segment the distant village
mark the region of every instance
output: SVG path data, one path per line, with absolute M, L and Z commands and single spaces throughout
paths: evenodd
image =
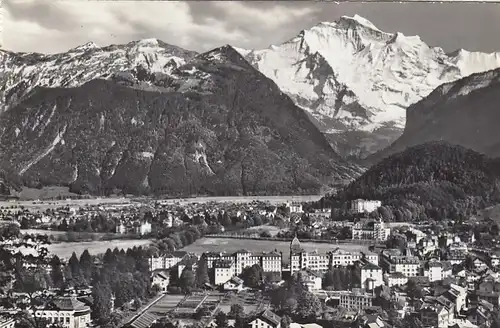
M 360 199 L 349 202 L 348 211 L 360 218 L 353 221 L 340 221 L 333 218 L 333 210 L 312 208 L 304 204 L 289 202 L 276 206 L 261 202 L 242 204 L 207 203 L 183 206 L 161 202 L 112 204 L 77 207 L 66 206 L 37 212 L 16 206 L 0 208 L 1 221 L 18 224 L 22 229 L 52 229 L 64 231 L 96 231 L 124 235 L 133 235 L 138 238 L 157 236 L 165 231 L 183 231 L 194 226 L 204 226 L 205 237 L 254 241 L 267 240 L 288 243 L 286 249 L 271 248 L 264 251 L 245 247 L 235 251 L 225 249 L 222 242 L 219 251 L 190 252 L 182 249 L 150 248 L 147 259 L 149 287 L 157 293 L 146 308 L 138 306 L 134 316 L 123 322 L 124 326 L 142 328 L 151 327 L 167 319 L 171 326 L 191 326 L 182 322 L 196 317 L 195 323 L 207 327 L 297 328 L 340 327 L 378 328 L 407 326 L 431 328 L 462 327 L 492 327 L 499 322 L 500 292 L 500 254 L 494 238 L 490 248 L 478 243 L 478 233 L 450 225 L 445 230 L 428 223 L 386 222 L 376 212 L 382 205 L 381 201 Z M 65 327 L 92 327 L 92 285 L 84 289 L 74 288 L 57 295 L 50 308 L 39 307 L 34 314 Z M 313 315 L 292 317 L 301 310 L 297 307 L 291 312 L 287 299 L 277 300 L 272 296 L 291 291 L 291 282 L 302 286 L 313 304 L 320 304 Z M 235 303 L 255 308 L 249 313 L 234 315 Z M 280 226 L 279 232 L 273 235 L 249 227 Z M 14 328 L 15 321 L 4 315 L 0 328 Z M 304 246 L 313 242 L 322 243 L 321 250 L 311 250 Z M 102 257 L 94 257 L 95 265 L 102 266 Z M 202 315 L 197 310 L 211 309 Z M 63 265 L 68 265 L 68 259 L 62 259 Z M 253 299 L 249 304 L 240 300 Z M 221 313 L 228 316 L 224 322 Z

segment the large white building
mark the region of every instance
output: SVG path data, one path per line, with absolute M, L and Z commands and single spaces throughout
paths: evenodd
M 404 253 L 398 249 L 386 249 L 382 252 L 381 261 L 381 267 L 388 273 L 400 272 L 401 273 L 408 277 L 413 277 L 418 275 L 420 270 L 420 263 L 418 257 L 412 255 L 410 251 L 408 250 Z
M 245 268 L 255 265 L 260 265 L 264 272 L 277 272 L 281 273 L 282 269 L 282 254 L 278 252 L 266 252 L 254 253 L 244 250 L 240 250 L 234 253 L 204 253 L 204 255 L 207 260 L 207 265 L 209 269 L 212 269 L 214 261 L 221 260 L 229 260 L 234 262 L 236 275 L 241 274 Z
M 63 297 L 54 300 L 50 306 L 42 307 L 35 311 L 35 316 L 44 318 L 51 323 L 58 323 L 67 328 L 83 328 L 90 327 L 91 321 L 91 311 L 90 307 L 72 297 Z
M 343 250 L 337 247 L 331 251 L 321 253 L 317 251 L 307 252 L 303 250 L 297 237 L 295 237 L 290 244 L 290 269 L 292 274 L 298 271 L 307 269 L 313 271 L 324 272 L 335 266 L 345 266 L 352 265 L 356 262 L 362 260 L 375 264 L 378 264 L 379 258 L 377 254 L 369 252 L 364 253 L 362 252 L 351 252 Z
M 281 318 L 270 310 L 266 310 L 262 312 L 261 312 L 255 319 L 248 324 L 252 328 L 281 328 Z
M 352 310 L 360 310 L 369 307 L 373 306 L 373 300 L 375 299 L 375 295 L 371 293 L 368 293 L 361 289 L 354 289 L 351 291 L 342 291 L 338 293 L 340 297 L 339 302 L 339 306 Z
M 214 274 L 214 284 L 217 285 L 223 285 L 234 277 L 236 273 L 236 268 L 235 264 L 233 260 L 217 260 L 213 262 Z
M 384 222 L 380 219 L 378 220 L 362 220 L 354 225 L 352 229 L 352 239 L 372 240 L 385 241 L 387 240 L 390 234 L 390 228 L 386 226 Z
M 160 269 L 169 269 L 175 266 L 184 258 L 188 255 L 187 252 L 183 251 L 175 251 L 170 254 L 165 255 L 163 256 L 159 256 L 151 257 L 148 259 L 150 271 L 154 271 Z
M 351 210 L 357 213 L 370 213 L 382 206 L 382 205 L 381 201 L 377 200 L 369 200 L 358 199 L 351 201 Z

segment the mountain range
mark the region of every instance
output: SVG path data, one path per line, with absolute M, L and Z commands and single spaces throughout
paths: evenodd
M 408 108 L 406 125 L 402 136 L 388 147 L 369 156 L 364 162 L 368 166 L 378 162 L 384 158 L 404 150 L 409 147 L 418 145 L 429 141 L 443 141 L 453 144 L 460 145 L 492 157 L 500 157 L 500 136 L 497 124 L 500 120 L 500 68 L 490 71 L 473 74 L 459 80 L 441 85 L 426 97 Z
M 203 53 L 191 51 L 153 39 L 145 39 L 121 45 L 98 46 L 91 42 L 59 54 L 19 53 L 0 50 L 0 107 L 0 179 L 3 191 L 23 185 L 34 187 L 50 185 L 69 186 L 72 191 L 105 194 L 117 192 L 192 195 L 318 193 L 335 184 L 351 180 L 360 175 L 363 169 L 352 162 L 369 156 L 363 163 L 370 165 L 393 153 L 429 140 L 445 140 L 493 155 L 500 151 L 499 143 L 494 139 L 495 105 L 498 71 L 492 70 L 500 66 L 500 53 L 489 54 L 462 50 L 447 54 L 441 48 L 428 46 L 419 37 L 381 31 L 366 19 L 356 15 L 352 17 L 343 16 L 334 23 L 321 23 L 276 46 L 261 50 L 236 48 L 228 45 Z M 474 139 L 468 140 L 463 132 L 474 133 Z
M 323 22 L 309 29 L 301 31 L 297 36 L 281 44 L 261 50 L 236 48 L 252 65 L 269 78 L 301 108 L 305 111 L 316 125 L 326 136 L 333 148 L 344 158 L 363 158 L 389 145 L 400 136 L 405 125 L 406 108 L 422 99 L 443 83 L 454 81 L 471 74 L 500 67 L 500 53 L 489 54 L 459 50 L 447 55 L 440 47 L 430 47 L 417 36 L 406 36 L 400 33 L 388 33 L 380 30 L 365 18 L 356 15 L 352 17 L 343 16 L 334 23 Z M 145 39 L 124 44 L 99 47 L 91 42 L 60 54 L 47 55 L 32 53 L 16 53 L 0 51 L 2 84 L 0 88 L 0 99 L 5 99 L 1 105 L 8 109 L 26 97 L 35 86 L 52 87 L 76 87 L 97 78 L 107 79 L 116 72 L 134 69 L 139 66 L 150 73 L 166 75 L 198 54 L 155 39 Z
M 109 62 L 120 67 L 116 73 L 101 60 L 91 74 L 84 70 L 89 65 L 84 61 L 104 52 L 90 45 L 50 58 L 73 72 L 70 76 L 91 80 L 81 85 L 52 70 L 51 74 L 66 86 L 48 88 L 29 84 L 18 93 L 11 93 L 12 104 L 0 117 L 0 156 L 9 159 L 9 169 L 18 173 L 24 186 L 34 187 L 55 185 L 68 186 L 73 192 L 105 195 L 115 193 L 186 195 L 249 195 L 262 194 L 319 193 L 328 184 L 351 179 L 361 173 L 357 167 L 346 162 L 334 152 L 324 136 L 313 124 L 303 110 L 299 108 L 269 79 L 255 69 L 232 47 L 224 46 L 202 54 L 175 53 L 179 48 L 161 44 L 162 52 L 172 55 L 168 62 L 154 52 L 147 56 L 127 57 L 128 62 L 121 62 L 122 55 L 137 45 L 107 49 L 118 54 Z M 20 55 L 18 60 L 41 62 L 39 57 Z M 155 44 L 154 39 L 137 43 L 142 46 Z M 76 62 L 75 57 L 79 57 L 78 64 L 65 66 L 66 61 Z M 138 60 L 144 60 L 147 66 L 134 66 Z M 157 67 L 163 72 L 152 73 L 148 68 Z M 96 74 L 106 74 L 107 79 L 97 78 Z
M 357 15 L 353 17 L 343 16 L 335 23 L 324 22 L 301 32 L 289 41 L 263 50 L 239 50 L 247 60 L 268 77 L 274 80 L 280 88 L 292 98 L 296 104 L 310 114 L 320 130 L 329 135 L 333 146 L 341 155 L 361 158 L 387 146 L 401 134 L 405 124 L 406 108 L 425 97 L 441 84 L 453 81 L 477 72 L 481 72 L 500 67 L 500 53 L 490 53 L 471 52 L 461 49 L 447 55 L 442 48 L 429 46 L 417 36 L 406 36 L 401 33 L 386 33 L 364 18 Z

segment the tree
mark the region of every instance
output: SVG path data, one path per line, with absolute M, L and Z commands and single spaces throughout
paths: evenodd
M 53 285 L 55 287 L 61 289 L 64 285 L 64 276 L 62 270 L 62 264 L 58 256 L 54 255 L 51 260 L 50 263 L 51 267 L 51 271 L 50 273 Z
M 197 268 L 196 271 L 196 285 L 200 288 L 204 287 L 206 283 L 210 282 L 209 278 L 207 261 L 205 256 L 202 256 L 198 262 Z
M 97 323 L 101 324 L 104 323 L 111 313 L 111 306 L 112 294 L 110 289 L 106 286 L 100 283 L 93 286 L 92 291 L 93 302 L 91 315 L 93 320 Z
M 408 296 L 415 300 L 423 298 L 423 292 L 421 286 L 417 284 L 415 280 L 413 279 L 409 279 L 407 285 L 406 292 Z
M 232 304 L 230 308 L 229 317 L 234 318 L 240 318 L 244 317 L 244 309 L 242 305 L 238 304 Z
M 292 320 L 289 315 L 286 314 L 281 317 L 281 328 L 289 328 L 291 323 L 292 323 Z
M 50 259 L 46 245 L 50 244 L 48 236 L 44 235 L 21 235 L 18 227 L 9 225 L 0 229 L 0 297 L 3 301 L 2 306 L 10 311 L 7 315 L 13 317 L 18 325 L 22 327 L 37 328 L 46 327 L 46 323 L 43 318 L 31 316 L 27 310 L 33 311 L 41 304 L 47 304 L 54 298 L 38 292 L 44 288 L 43 283 L 39 280 L 40 274 L 46 267 L 50 265 Z M 24 303 L 21 309 L 18 305 L 16 296 L 12 293 L 14 288 L 27 294 L 28 298 L 28 303 Z
M 215 322 L 218 328 L 227 328 L 228 326 L 228 319 L 226 314 L 222 311 L 220 311 L 215 317 Z
M 184 293 L 190 293 L 195 285 L 195 277 L 190 267 L 187 267 L 182 271 L 180 279 L 179 284 Z
M 315 321 L 314 320 L 321 314 L 322 310 L 322 304 L 318 297 L 307 291 L 300 294 L 297 299 L 297 303 L 301 305 L 297 307 L 298 312 L 297 314 L 304 319 Z
M 254 265 L 243 269 L 241 276 L 246 286 L 253 288 L 257 288 L 259 287 L 262 280 L 263 275 L 263 271 L 261 267 L 257 264 Z
M 79 266 L 81 270 L 81 272 L 83 276 L 87 281 L 87 283 L 92 275 L 94 265 L 92 257 L 87 249 L 85 249 L 83 253 L 81 255 L 79 261 Z

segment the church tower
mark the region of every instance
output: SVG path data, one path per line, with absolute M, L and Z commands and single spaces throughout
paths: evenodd
M 301 266 L 301 258 L 303 250 L 300 243 L 299 238 L 298 240 L 296 233 L 293 239 L 290 244 L 290 274 L 292 274 L 295 272 L 300 270 Z

